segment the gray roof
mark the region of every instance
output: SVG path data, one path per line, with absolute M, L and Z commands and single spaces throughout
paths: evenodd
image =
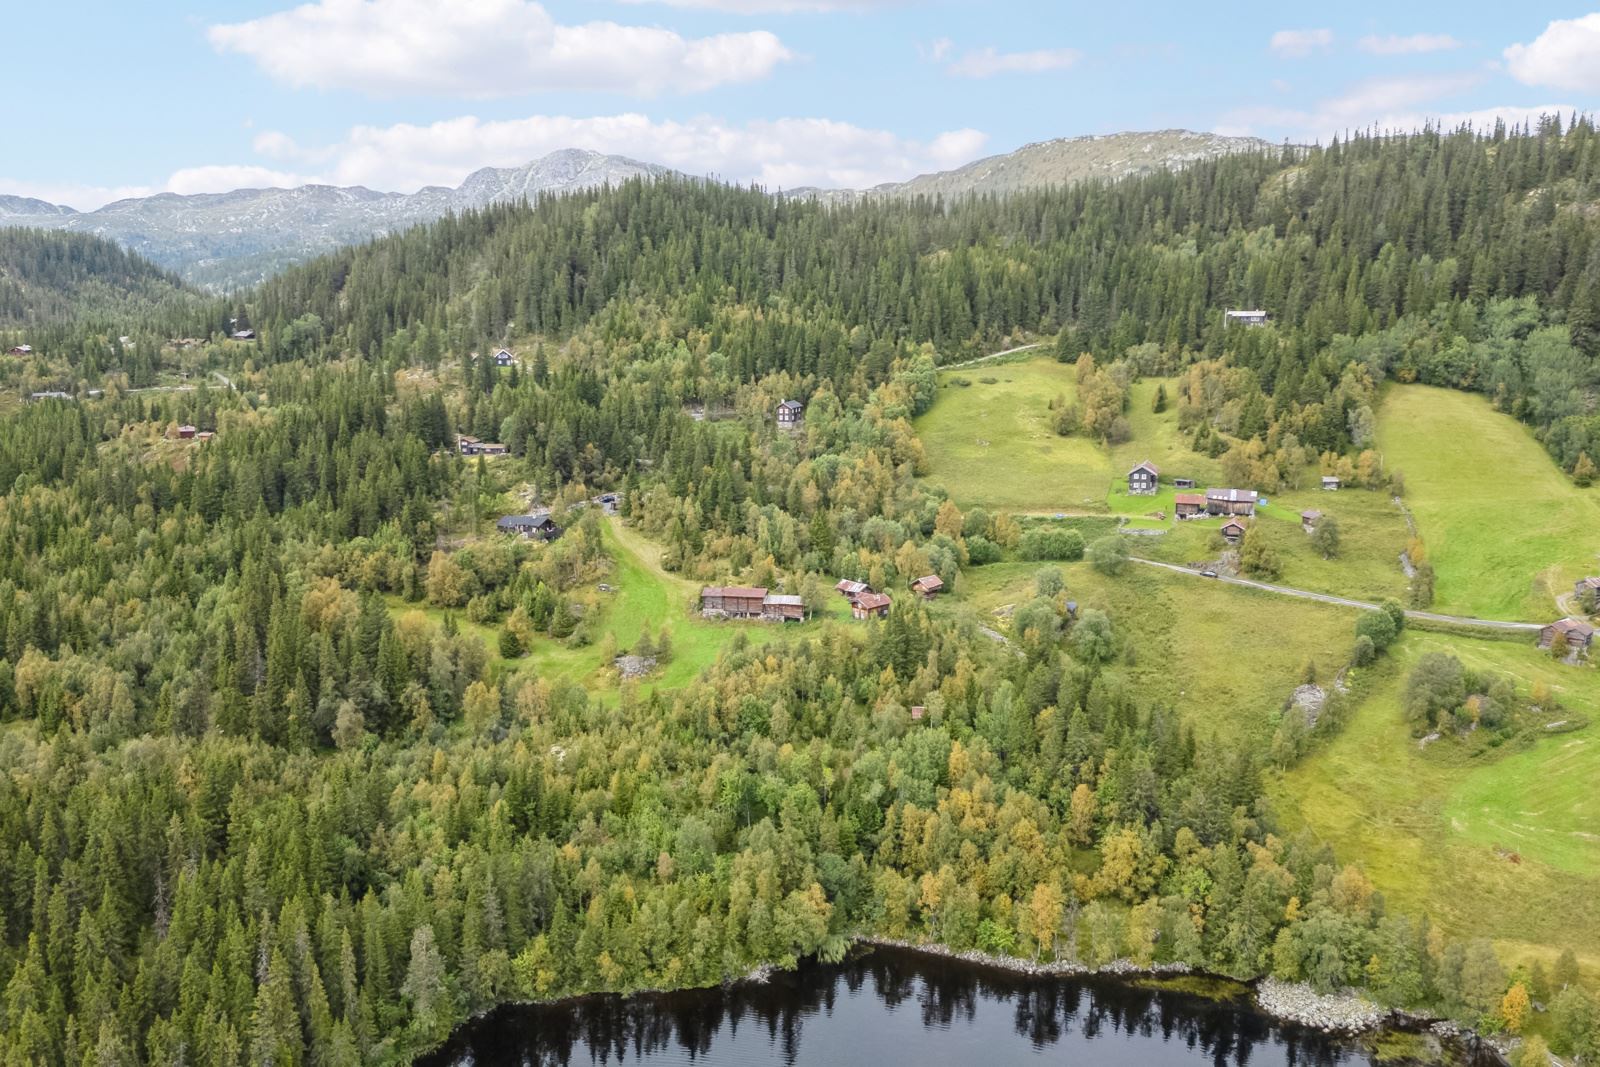
M 497 521 L 497 526 L 501 529 L 516 529 L 541 526 L 551 521 L 550 513 L 546 511 L 540 511 L 529 514 L 506 516 Z
M 782 605 L 802 607 L 805 605 L 802 597 L 795 595 L 787 595 L 769 594 L 764 599 L 765 604 L 778 606 Z

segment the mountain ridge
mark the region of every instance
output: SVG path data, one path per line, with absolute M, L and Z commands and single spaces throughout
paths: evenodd
M 120 200 L 86 212 L 29 198 L 0 195 L 0 225 L 67 230 L 111 239 L 200 287 L 224 291 L 252 285 L 295 263 L 460 211 L 682 172 L 628 157 L 569 147 L 517 168 L 480 167 L 454 188 L 432 185 L 410 193 L 376 191 L 365 187 L 310 184 L 289 188 L 251 188 L 203 194 L 164 193 Z M 775 195 L 843 204 L 869 197 L 1007 195 L 1031 188 L 1090 180 L 1116 180 L 1243 151 L 1263 151 L 1279 147 L 1259 139 L 1171 129 L 1068 137 L 1036 142 L 954 168 L 860 190 L 807 187 L 780 191 Z

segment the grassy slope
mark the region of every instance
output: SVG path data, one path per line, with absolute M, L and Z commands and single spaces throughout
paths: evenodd
M 1054 432 L 1048 402 L 1060 395 L 1070 402 L 1076 394 L 1074 367 L 1047 359 L 974 367 L 940 374 L 941 390 L 934 407 L 916 421 L 929 461 L 928 481 L 946 488 L 959 505 L 1026 511 L 1063 511 L 1104 510 L 1106 493 L 1113 476 L 1113 465 L 1103 449 L 1081 437 L 1062 438 Z M 966 387 L 950 384 L 957 377 L 973 383 Z M 983 384 L 982 378 L 997 378 L 996 384 Z
M 1285 701 L 1296 685 L 1301 665 L 1310 657 L 1329 670 L 1344 660 L 1354 612 L 1133 566 L 1116 578 L 1106 578 L 1084 564 L 1063 565 L 1069 596 L 1085 607 L 1106 609 L 1123 644 L 1135 645 L 1135 663 L 1118 662 L 1111 669 L 1127 678 L 1148 702 L 1181 709 L 1203 737 L 1213 735 L 1264 741 L 1269 738 Z M 964 597 L 986 624 L 995 625 L 993 611 L 1005 605 L 1025 603 L 1032 595 L 1033 577 L 1042 564 L 1008 563 L 975 568 L 965 574 Z
M 1522 424 L 1496 411 L 1479 395 L 1413 385 L 1390 388 L 1380 411 L 1378 439 L 1388 468 L 1405 474 L 1406 496 L 1437 573 L 1436 611 L 1539 621 L 1555 616 L 1554 594 L 1570 591 L 1575 578 L 1598 571 L 1593 534 L 1600 526 L 1600 501 L 1593 490 L 1575 489 Z
M 1449 650 L 1470 666 L 1513 676 L 1523 697 L 1536 678 L 1553 686 L 1567 709 L 1592 718 L 1600 711 L 1600 677 L 1592 670 L 1555 664 L 1528 645 L 1412 632 L 1375 671 L 1372 691 L 1342 732 L 1274 785 L 1274 797 L 1288 825 L 1306 825 L 1344 857 L 1361 862 L 1393 905 L 1408 911 L 1427 913 L 1455 934 L 1495 937 L 1509 959 L 1541 954 L 1549 961 L 1567 943 L 1600 967 L 1600 812 L 1593 785 L 1600 773 L 1600 725 L 1480 753 L 1451 738 L 1420 749 L 1403 720 L 1400 701 L 1409 667 L 1427 650 Z
M 721 649 L 742 633 L 754 644 L 763 644 L 783 634 L 816 626 L 817 622 L 780 627 L 772 624 L 705 621 L 690 610 L 699 586 L 660 568 L 661 547 L 613 518 L 604 521 L 605 542 L 614 566 L 605 581 L 617 590 L 608 596 L 604 613 L 594 631 L 594 643 L 575 647 L 547 638 L 538 639 L 525 657 L 511 662 L 498 657 L 499 628 L 469 623 L 462 612 L 455 613 L 462 632 L 478 634 L 489 646 L 495 671 L 527 672 L 544 678 L 578 683 L 608 699 L 616 695 L 617 675 L 601 662 L 599 642 L 607 631 L 616 637 L 618 648 L 628 649 L 647 631 L 653 640 L 664 626 L 671 635 L 673 654 L 665 669 L 643 681 L 645 691 L 658 685 L 672 689 L 688 683 L 715 660 Z M 844 618 L 843 600 L 832 596 L 820 607 L 822 617 Z M 441 609 L 420 607 L 393 600 L 397 612 L 420 610 L 436 623 L 443 621 Z

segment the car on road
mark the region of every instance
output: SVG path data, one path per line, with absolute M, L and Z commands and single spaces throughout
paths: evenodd
M 1216 578 L 1219 576 L 1217 571 L 1208 569 L 1200 572 L 1200 576 L 1208 578 Z

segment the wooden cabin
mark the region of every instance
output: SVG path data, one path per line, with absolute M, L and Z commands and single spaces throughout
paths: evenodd
M 1129 471 L 1127 477 L 1129 493 L 1133 495 L 1154 495 L 1158 490 L 1159 472 L 1157 467 L 1146 459 Z
M 1172 483 L 1176 489 L 1195 489 L 1197 484 L 1195 478 L 1177 477 L 1172 480 Z
M 1342 486 L 1341 481 L 1337 476 L 1321 476 L 1321 488 L 1325 491 L 1338 491 Z
M 1313 509 L 1309 509 L 1301 512 L 1301 521 L 1303 530 L 1308 533 L 1312 532 L 1324 515 L 1321 511 Z
M 1174 510 L 1176 518 L 1180 520 L 1193 518 L 1205 515 L 1207 511 L 1207 500 L 1205 494 L 1191 493 L 1176 493 L 1174 499 Z
M 841 579 L 834 587 L 837 593 L 853 603 L 861 594 L 873 592 L 871 588 L 867 583 L 845 579 Z
M 1541 628 L 1538 648 L 1550 648 L 1558 632 L 1565 635 L 1569 648 L 1575 653 L 1586 653 L 1590 647 L 1595 633 L 1595 628 L 1583 619 L 1565 618 Z
M 793 428 L 799 425 L 803 418 L 803 405 L 796 401 L 784 400 L 778 406 L 776 410 L 776 417 L 779 428 Z
M 736 587 L 704 587 L 701 594 L 701 610 L 705 613 L 722 615 L 734 618 L 761 618 L 765 610 L 764 604 L 768 591 L 763 587 Z
M 803 598 L 797 595 L 768 594 L 763 599 L 763 617 L 773 621 L 792 622 L 804 621 L 805 616 L 805 606 Z
M 548 511 L 539 511 L 530 514 L 507 516 L 497 520 L 497 528 L 500 532 L 513 534 L 529 539 L 537 539 L 545 541 L 553 541 L 561 535 L 563 529 L 554 522 Z
M 1220 529 L 1221 536 L 1230 544 L 1237 545 L 1244 537 L 1247 529 L 1244 521 L 1238 518 L 1232 518 L 1225 522 Z
M 1258 499 L 1257 491 L 1228 488 L 1214 488 L 1206 490 L 1205 495 L 1207 512 L 1212 515 L 1252 516 Z
M 927 600 L 931 600 L 944 590 L 944 582 L 938 575 L 928 575 L 919 578 L 910 583 L 911 591 Z
M 1230 309 L 1225 311 L 1225 324 L 1231 326 L 1235 325 L 1252 326 L 1259 326 L 1267 324 L 1270 320 L 1269 313 L 1260 309 L 1238 310 Z
M 184 424 L 177 427 L 176 434 L 177 438 L 184 440 L 193 439 L 197 432 L 197 428 L 189 424 Z
M 864 620 L 874 616 L 881 618 L 887 617 L 892 603 L 891 597 L 886 593 L 869 592 L 859 595 L 852 605 L 852 614 L 855 619 Z

